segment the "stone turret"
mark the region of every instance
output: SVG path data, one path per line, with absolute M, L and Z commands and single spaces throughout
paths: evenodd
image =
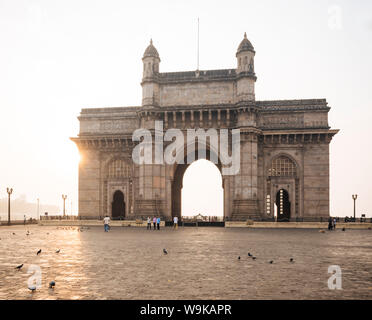
M 246 33 L 244 33 L 244 38 L 241 42 L 238 48 L 236 53 L 237 63 L 237 68 L 236 70 L 238 78 L 237 85 L 237 94 L 238 102 L 251 101 L 255 101 L 255 91 L 254 89 L 256 78 L 254 70 L 254 58 L 255 54 L 254 47 L 248 39 Z
M 151 38 L 149 46 L 146 49 L 142 58 L 143 64 L 143 76 L 141 86 L 142 84 L 142 106 L 155 106 L 159 104 L 159 86 L 157 82 L 157 78 L 159 73 L 159 69 L 160 59 L 159 54 L 153 43 Z

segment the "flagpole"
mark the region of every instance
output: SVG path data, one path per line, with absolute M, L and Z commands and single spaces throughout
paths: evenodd
M 198 25 L 197 40 L 197 70 L 199 70 L 199 16 L 198 18 Z

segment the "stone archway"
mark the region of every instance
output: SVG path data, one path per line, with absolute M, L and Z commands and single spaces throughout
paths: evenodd
M 125 216 L 126 206 L 123 192 L 119 190 L 115 191 L 115 192 L 113 196 L 112 207 L 112 219 L 123 219 Z
M 187 169 L 191 163 L 187 163 L 187 154 L 186 154 L 183 163 L 177 163 L 174 172 L 173 179 L 171 187 L 171 200 L 172 198 L 171 206 L 171 210 L 172 218 L 176 216 L 181 220 L 182 198 L 183 178 L 185 173 Z M 195 156 L 195 161 L 203 159 L 211 161 L 211 160 L 216 154 L 213 155 L 214 151 L 209 148 L 201 151 L 199 150 L 196 157 Z M 221 174 L 222 166 L 218 157 L 218 163 L 215 163 Z M 223 184 L 222 185 L 224 192 L 224 200 L 226 191 Z M 204 151 L 206 156 L 199 156 L 199 151 L 201 155 Z M 225 207 L 223 204 L 224 212 L 224 218 L 226 213 L 225 211 Z

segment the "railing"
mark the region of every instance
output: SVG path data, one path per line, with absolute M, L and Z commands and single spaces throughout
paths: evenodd
M 66 216 L 58 215 L 50 215 L 46 216 L 40 216 L 40 220 L 42 221 L 49 220 L 81 220 L 81 218 L 79 216 L 75 215 L 64 215 Z
M 183 216 L 179 219 L 179 223 L 183 222 L 187 223 L 202 222 L 216 222 L 237 221 L 241 221 L 243 220 L 234 219 L 230 217 L 216 216 Z M 40 220 L 44 221 L 47 220 L 68 220 L 72 221 L 81 220 L 103 220 L 104 216 L 92 217 L 83 217 L 75 215 L 68 215 L 64 216 L 60 215 L 55 215 L 51 216 L 40 216 Z M 336 218 L 336 222 L 349 223 L 365 223 L 372 223 L 372 218 L 365 218 L 363 217 L 355 219 L 351 217 L 331 217 Z M 328 222 L 329 217 L 310 218 L 297 217 L 295 218 L 291 218 L 288 222 Z M 115 217 L 110 220 L 126 220 L 137 221 L 141 220 L 146 223 L 148 216 L 127 216 L 125 217 Z M 256 219 L 252 219 L 253 221 L 262 222 L 276 222 L 276 219 L 273 217 L 268 217 L 266 218 Z M 173 222 L 173 217 L 166 217 L 160 215 L 161 221 Z M 151 222 L 154 216 L 150 216 Z M 283 221 L 277 220 L 277 222 L 287 222 Z M 26 223 L 31 223 L 28 219 Z M 2 224 L 6 223 L 5 219 Z M 251 219 L 247 219 L 243 221 L 249 220 Z

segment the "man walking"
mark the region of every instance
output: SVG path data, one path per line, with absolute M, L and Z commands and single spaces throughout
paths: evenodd
M 178 227 L 178 218 L 176 215 L 173 220 L 174 224 L 174 229 L 176 229 L 177 231 Z
M 147 230 L 149 230 L 150 229 L 151 231 L 151 220 L 149 216 L 147 219 Z
M 107 232 L 108 232 L 110 227 L 109 228 L 110 219 L 108 215 L 106 215 L 104 219 L 104 231 Z
M 153 230 L 156 230 L 156 224 L 157 220 L 155 216 L 153 218 Z

